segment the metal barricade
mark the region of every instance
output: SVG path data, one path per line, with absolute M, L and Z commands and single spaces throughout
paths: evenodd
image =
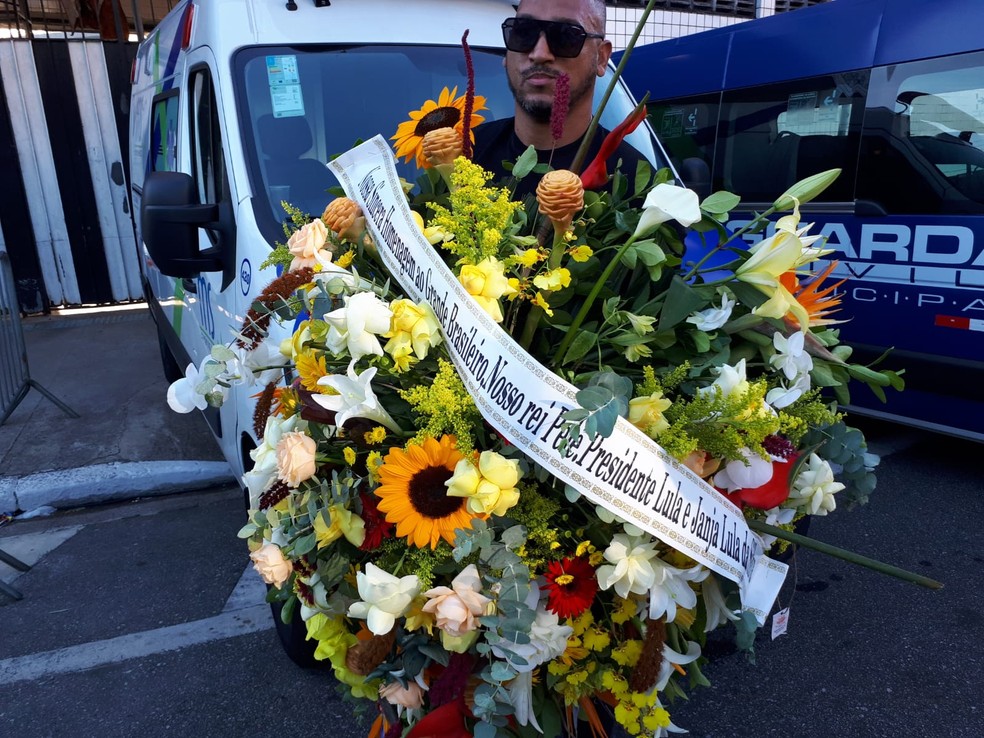
M 0 250 L 0 426 L 4 423 L 28 393 L 32 387 L 40 392 L 69 416 L 75 418 L 80 417 L 75 411 L 56 397 L 39 383 L 31 378 L 12 270 L 8 254 Z

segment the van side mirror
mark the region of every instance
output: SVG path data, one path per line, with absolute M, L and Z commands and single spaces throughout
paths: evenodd
M 149 172 L 145 180 L 140 213 L 142 236 L 151 257 L 162 274 L 178 278 L 192 278 L 203 272 L 223 271 L 223 290 L 231 281 L 234 262 L 234 228 L 231 209 L 221 204 L 200 204 L 193 179 L 189 174 L 178 172 Z M 199 228 L 208 227 L 216 233 L 216 245 L 203 251 L 199 247 Z

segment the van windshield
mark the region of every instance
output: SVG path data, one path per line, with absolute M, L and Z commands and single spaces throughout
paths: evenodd
M 352 47 L 318 46 L 250 47 L 239 52 L 234 60 L 237 102 L 244 148 L 254 200 L 254 211 L 260 229 L 269 240 L 282 240 L 285 215 L 280 203 L 284 200 L 310 214 L 319 215 L 330 198 L 325 190 L 338 184 L 324 162 L 378 133 L 389 139 L 400 125 L 427 100 L 436 100 L 444 87 L 457 88 L 457 95 L 464 95 L 467 75 L 461 47 L 377 45 Z M 502 52 L 472 49 L 477 95 L 485 96 L 487 109 L 480 112 L 486 122 L 513 115 L 513 102 L 502 65 Z M 633 103 L 623 90 L 611 97 L 602 121 L 604 128 L 613 129 L 630 111 Z M 650 135 L 641 127 L 627 140 L 654 162 L 659 162 Z M 413 164 L 399 161 L 400 175 L 413 182 L 418 173 Z M 607 88 L 607 78 L 596 84 L 596 102 Z

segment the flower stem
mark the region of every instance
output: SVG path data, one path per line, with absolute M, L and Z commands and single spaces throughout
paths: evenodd
M 592 118 L 571 165 L 570 170 L 578 174 L 587 156 L 588 149 L 598 127 L 601 116 L 622 74 L 623 70 L 654 7 L 656 0 L 649 0 L 638 21 L 634 32 L 624 50 L 623 55 L 595 113 Z
M 776 206 L 771 206 L 757 216 L 747 225 L 732 233 L 724 243 L 720 243 L 714 247 L 706 254 L 684 275 L 683 280 L 687 281 L 698 273 L 701 267 L 713 256 L 752 228 L 758 223 L 777 211 Z
M 856 553 L 795 533 L 767 524 L 761 521 L 749 520 L 748 524 L 750 528 L 758 532 L 767 534 L 841 559 L 930 589 L 937 590 L 943 587 L 942 583 L 932 579 Z
M 532 341 L 539 323 L 544 312 L 542 308 L 534 306 L 528 315 L 519 342 L 524 349 L 528 349 Z M 564 237 L 567 229 L 562 230 L 555 227 L 552 249 L 548 261 L 548 269 L 552 270 L 558 268 L 566 247 L 566 241 Z
M 574 318 L 554 357 L 553 365 L 559 367 L 562 360 L 594 301 L 626 251 L 635 241 L 634 233 L 619 249 L 595 283 L 578 312 Z

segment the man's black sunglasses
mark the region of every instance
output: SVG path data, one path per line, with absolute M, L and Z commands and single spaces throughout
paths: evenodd
M 532 51 L 539 41 L 541 33 L 545 35 L 550 51 L 555 57 L 566 58 L 573 58 L 579 55 L 587 38 L 603 39 L 605 35 L 589 33 L 580 25 L 575 23 L 542 20 L 524 17 L 512 17 L 502 23 L 503 36 L 506 48 L 510 51 L 524 53 Z

